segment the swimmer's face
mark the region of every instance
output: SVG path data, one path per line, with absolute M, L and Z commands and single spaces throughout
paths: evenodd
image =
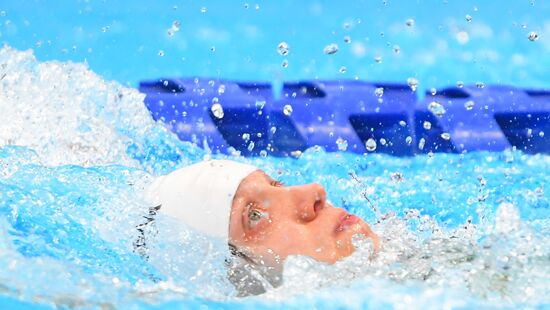
M 258 256 L 269 263 L 276 264 L 282 263 L 289 255 L 305 255 L 322 262 L 333 263 L 351 254 L 354 250 L 351 240 L 353 235 L 361 234 L 372 239 L 374 246 L 378 248 L 378 238 L 364 221 L 341 208 L 337 208 L 327 203 L 325 190 L 321 185 L 316 183 L 297 186 L 284 186 L 259 170 L 252 173 L 242 181 L 234 197 L 231 214 L 229 238 L 231 243 L 239 248 Z

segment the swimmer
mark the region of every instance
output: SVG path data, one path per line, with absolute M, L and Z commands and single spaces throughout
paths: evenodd
M 375 250 L 379 245 L 379 238 L 362 219 L 328 203 L 324 188 L 318 183 L 294 186 L 287 186 L 272 178 L 256 167 L 228 160 L 209 160 L 177 170 L 165 176 L 160 177 L 146 190 L 146 196 L 150 203 L 160 207 L 158 212 L 177 219 L 194 229 L 211 237 L 221 238 L 228 243 L 231 256 L 227 261 L 229 279 L 235 286 L 241 296 L 264 293 L 268 286 L 275 287 L 282 283 L 282 270 L 285 259 L 292 255 L 306 255 L 320 262 L 332 264 L 353 253 L 352 236 L 359 234 L 371 239 Z

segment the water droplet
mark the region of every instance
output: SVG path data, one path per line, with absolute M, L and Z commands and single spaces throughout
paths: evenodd
M 339 70 L 340 73 L 343 74 L 347 72 L 347 68 L 345 66 L 341 66 Z
M 533 31 L 528 34 L 528 39 L 531 41 L 535 41 L 539 39 L 539 37 L 537 33 Z
M 216 47 L 215 46 L 211 46 L 210 49 L 211 52 L 215 52 L 216 51 Z
M 6 15 L 6 11 L 2 10 L 1 12 L 0 10 L 0 15 L 1 17 L 5 17 Z
M 424 121 L 423 124 L 423 128 L 427 130 L 430 130 L 432 126 L 432 124 L 428 121 Z
M 255 103 L 256 108 L 259 109 L 263 109 L 266 103 L 266 101 L 264 100 L 256 100 Z
M 226 85 L 222 84 L 218 87 L 218 94 L 220 94 L 220 95 L 224 93 L 225 93 L 225 86 Z
M 250 134 L 248 133 L 243 133 L 242 135 L 242 139 L 245 141 L 249 141 L 250 139 Z
M 267 157 L 267 151 L 265 150 L 261 150 L 259 154 L 260 154 L 261 157 Z
M 430 88 L 430 93 L 433 97 L 434 96 L 437 94 L 437 89 L 435 88 Z
M 348 146 L 348 144 L 347 140 L 343 139 L 339 137 L 336 141 L 337 146 L 339 151 L 346 151 Z
M 374 59 L 376 63 L 380 64 L 382 61 L 382 57 L 380 56 L 375 56 Z
M 260 5 L 258 4 L 256 4 L 255 7 L 256 10 L 260 10 Z
M 281 67 L 286 68 L 287 68 L 289 64 L 288 60 L 284 59 L 281 64 Z
M 171 37 L 175 34 L 174 33 L 170 28 L 168 31 L 167 29 L 167 34 L 170 38 Z
M 380 140 L 379 140 L 381 145 L 386 145 L 387 142 L 385 138 L 380 138 Z
M 372 138 L 370 138 L 365 142 L 365 146 L 368 151 L 372 151 L 371 152 L 376 150 L 377 145 L 376 141 Z
M 393 48 L 393 50 L 395 54 L 399 54 L 400 52 L 400 46 L 398 45 L 394 45 Z
M 395 173 L 391 173 L 391 180 L 396 183 L 399 183 L 403 181 L 403 174 L 400 172 L 393 172 Z
M 544 137 L 544 131 L 539 131 L 538 135 L 540 136 L 538 137 L 542 137 L 540 138 Z
M 472 16 L 468 14 L 467 15 L 466 13 L 465 18 L 467 22 L 471 22 L 472 20 Z
M 180 21 L 176 20 L 174 22 L 173 20 L 172 26 L 172 30 L 176 32 L 180 30 L 181 25 Z
M 458 88 L 463 88 L 464 86 L 464 82 L 462 81 L 458 81 L 457 80 L 456 85 Z
M 338 53 L 338 45 L 334 43 L 332 43 L 324 47 L 323 52 L 328 55 L 331 55 L 336 53 L 337 51 Z
M 352 41 L 350 36 L 344 36 L 344 42 L 347 44 L 351 43 Z
M 407 83 L 411 89 L 412 91 L 416 91 L 417 87 L 419 83 L 417 79 L 413 77 L 411 77 L 407 79 Z
M 273 125 L 270 129 L 270 132 L 273 134 L 275 134 L 277 130 L 278 129 L 274 126 Z
M 254 149 L 255 145 L 254 141 L 250 141 L 250 142 L 247 148 L 250 152 Z
M 213 80 L 209 80 L 208 83 L 209 86 L 212 87 L 215 85 L 215 81 Z
M 284 42 L 280 42 L 277 47 L 277 50 L 280 55 L 285 56 L 289 54 L 289 46 L 286 42 L 282 41 Z
M 245 9 L 248 9 L 249 7 L 249 3 L 245 3 L 244 6 Z
M 201 7 L 200 12 L 202 13 L 206 13 L 207 11 L 207 7 Z
M 376 96 L 380 98 L 381 97 L 382 97 L 384 93 L 384 89 L 383 87 L 379 87 L 377 88 L 376 88 L 374 93 L 375 93 Z
M 102 27 L 101 30 L 104 34 L 105 33 L 111 28 L 108 26 L 104 26 L 106 27 Z
M 468 110 L 472 110 L 475 104 L 474 101 L 470 100 L 469 100 L 465 102 L 464 105 L 465 109 Z
M 286 105 L 285 105 L 283 109 L 283 113 L 287 116 L 290 116 L 292 114 L 293 110 L 292 106 L 288 104 Z
M 407 125 L 406 121 L 402 120 L 400 120 L 399 123 L 400 126 L 405 127 Z
M 482 82 L 476 82 L 476 87 L 480 89 L 483 89 L 485 86 L 486 85 Z
M 405 140 L 407 145 L 411 145 L 412 141 L 412 137 L 411 136 L 407 136 Z
M 445 140 L 450 140 L 450 138 L 451 138 L 449 133 L 445 132 L 443 133 L 441 133 L 440 137 L 441 135 L 441 139 L 442 138 Z
M 429 103 L 428 108 L 433 114 L 439 117 L 440 117 L 446 113 L 446 111 L 444 107 L 438 102 L 437 101 L 433 101 Z
M 532 129 L 531 128 L 527 128 L 527 134 L 526 134 L 528 138 L 531 138 L 532 136 Z
M 423 138 L 422 137 L 419 141 L 419 142 L 418 146 L 419 150 L 423 150 L 423 149 L 425 145 L 425 139 Z
M 411 18 L 410 18 L 406 20 L 405 23 L 408 27 L 413 27 L 415 24 L 415 20 Z
M 219 119 L 223 118 L 224 114 L 223 108 L 221 104 L 217 103 L 215 103 L 211 106 L 211 110 L 214 116 Z
M 159 50 L 158 52 L 158 56 L 162 57 L 165 56 L 165 52 L 163 50 Z

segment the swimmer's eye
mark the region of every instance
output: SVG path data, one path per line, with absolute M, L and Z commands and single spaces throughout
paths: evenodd
M 252 204 L 251 203 L 248 207 L 248 221 L 249 227 L 254 228 L 263 218 L 267 217 L 267 213 L 261 211 L 255 208 L 256 207 Z

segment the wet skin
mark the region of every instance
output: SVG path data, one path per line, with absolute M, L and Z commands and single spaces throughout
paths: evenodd
M 354 235 L 361 234 L 371 239 L 376 250 L 378 248 L 379 238 L 362 219 L 350 214 L 343 209 L 334 207 L 327 202 L 325 189 L 319 184 L 315 183 L 296 186 L 284 186 L 258 169 L 245 178 L 239 186 L 235 195 L 232 206 L 229 231 L 230 243 L 245 252 L 260 258 L 267 264 L 274 266 L 281 265 L 289 255 L 305 255 L 311 257 L 320 262 L 333 263 L 352 254 L 354 250 L 351 240 Z

